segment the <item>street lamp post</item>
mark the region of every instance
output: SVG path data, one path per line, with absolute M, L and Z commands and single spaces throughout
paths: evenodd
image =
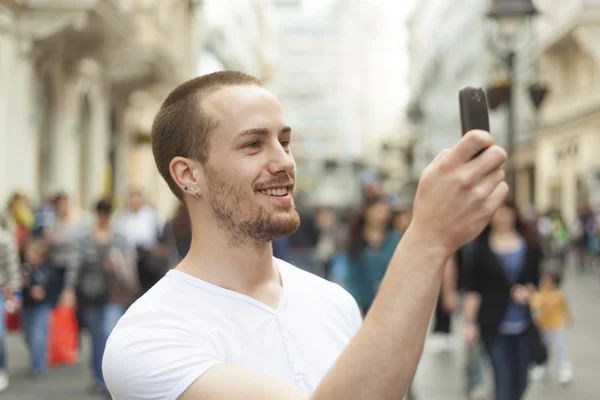
M 507 182 L 512 191 L 515 192 L 516 178 L 516 170 L 514 161 L 516 146 L 516 116 L 515 97 L 516 65 L 515 61 L 517 50 L 515 47 L 523 27 L 538 12 L 530 0 L 492 0 L 492 4 L 487 16 L 495 22 L 496 28 L 499 38 L 505 44 L 502 46 L 505 54 L 502 56 L 508 76 L 508 82 L 506 82 L 504 99 L 496 101 L 496 107 L 499 103 L 506 102 L 508 108 L 507 125 L 507 151 L 508 155 L 507 166 Z M 536 107 L 540 106 L 536 103 Z
M 515 159 L 516 146 L 515 142 L 516 130 L 516 121 L 515 102 L 514 100 L 516 95 L 514 82 L 516 77 L 515 56 L 516 56 L 514 51 L 509 51 L 505 58 L 506 68 L 508 72 L 508 78 L 510 82 L 510 91 L 508 96 L 507 135 L 507 153 L 509 156 L 507 160 L 507 182 L 512 191 L 516 192 L 516 174 Z

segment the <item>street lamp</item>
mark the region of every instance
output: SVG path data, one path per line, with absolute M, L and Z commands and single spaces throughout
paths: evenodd
M 492 6 L 486 15 L 497 23 L 500 35 L 506 38 L 511 38 L 517 36 L 522 29 L 523 25 L 532 17 L 537 14 L 537 10 L 533 5 L 531 0 L 492 0 Z
M 508 155 L 507 166 L 507 181 L 514 194 L 516 181 L 516 174 L 514 162 L 516 121 L 514 95 L 516 72 L 515 60 L 518 49 L 518 43 L 525 25 L 530 25 L 530 21 L 538 12 L 531 0 L 493 0 L 487 15 L 495 24 L 496 39 L 502 41 L 502 58 L 508 74 L 508 80 L 501 82 L 496 82 L 488 91 L 489 102 L 492 109 L 503 103 L 507 104 L 508 108 L 507 129 L 507 151 Z M 538 82 L 529 87 L 531 97 L 536 108 L 540 107 L 546 92 L 545 87 Z

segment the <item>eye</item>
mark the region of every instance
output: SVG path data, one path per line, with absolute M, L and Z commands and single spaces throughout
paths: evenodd
M 286 150 L 290 148 L 292 144 L 290 140 L 281 140 L 280 143 Z
M 253 141 L 255 142 L 246 143 L 248 144 L 244 145 L 244 148 L 259 148 L 261 144 L 259 141 Z

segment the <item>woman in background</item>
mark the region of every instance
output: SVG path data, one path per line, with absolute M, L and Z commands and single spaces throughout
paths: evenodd
M 492 364 L 495 380 L 495 400 L 518 400 L 523 398 L 528 384 L 528 370 L 533 358 L 532 352 L 534 340 L 539 339 L 539 334 L 529 311 L 529 301 L 539 283 L 542 251 L 536 231 L 528 230 L 523 223 L 512 200 L 507 199 L 494 215 L 490 223 L 473 245 L 471 260 L 472 265 L 465 272 L 466 295 L 464 301 L 465 337 L 469 346 L 480 338 L 484 344 Z
M 369 200 L 365 207 L 354 220 L 350 227 L 348 246 L 348 264 L 347 289 L 355 298 L 364 315 L 367 313 L 374 299 L 392 256 L 401 237 L 391 227 L 391 209 L 386 197 L 376 197 Z
M 70 306 L 75 306 L 76 301 L 75 290 L 77 275 L 77 244 L 82 232 L 82 227 L 81 220 L 71 208 L 69 198 L 65 193 L 60 193 L 54 198 L 55 219 L 47 224 L 44 228 L 44 235 L 50 246 L 49 251 L 50 265 L 52 269 L 52 277 L 47 294 L 47 300 L 53 309 L 60 300 L 60 302 Z
M 400 240 L 400 235 L 392 225 L 392 211 L 388 200 L 383 196 L 377 196 L 368 199 L 364 209 L 351 222 L 348 241 L 346 289 L 354 296 L 363 314 L 367 314 L 375 297 L 393 254 Z M 412 386 L 407 393 L 407 399 L 414 399 Z

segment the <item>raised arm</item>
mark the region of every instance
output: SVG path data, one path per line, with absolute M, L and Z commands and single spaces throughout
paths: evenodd
M 505 151 L 493 146 L 492 139 L 487 132 L 470 132 L 452 149 L 441 153 L 422 175 L 415 201 L 414 216 L 411 226 L 403 237 L 396 250 L 376 298 L 359 332 L 339 358 L 312 395 L 305 394 L 289 384 L 230 365 L 217 364 L 194 382 L 179 399 L 184 400 L 306 400 L 345 400 L 396 400 L 402 398 L 411 383 L 421 355 L 430 317 L 438 296 L 446 263 L 459 247 L 475 238 L 485 226 L 508 192 L 501 167 L 506 157 Z M 488 148 L 482 155 L 473 158 L 480 150 Z

